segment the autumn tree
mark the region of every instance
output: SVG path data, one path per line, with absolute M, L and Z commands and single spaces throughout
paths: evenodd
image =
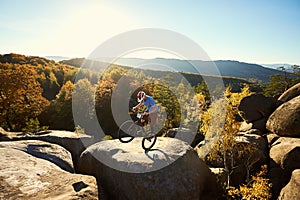
M 8 64 L 0 64 L 0 125 L 13 131 L 20 131 L 25 124 L 30 118 L 34 118 L 38 116 L 49 103 L 46 99 L 41 96 L 43 91 L 37 80 L 37 74 L 35 70 L 29 65 Z
M 75 115 L 80 118 L 80 122 L 79 122 L 75 125 L 84 128 L 86 134 L 96 134 L 95 131 L 94 127 L 90 125 L 91 120 L 96 120 L 95 101 L 95 90 L 96 86 L 91 84 L 91 82 L 87 79 L 80 79 L 74 86 L 74 90 L 72 94 L 72 112 L 74 117 Z
M 74 125 L 72 111 L 72 95 L 74 87 L 73 83 L 69 81 L 67 81 L 61 88 L 58 94 L 56 95 L 56 99 L 52 101 L 50 105 L 45 110 L 41 115 L 40 118 L 39 116 L 42 125 L 49 125 L 50 129 L 67 130 L 73 131 L 74 129 Z
M 99 123 L 105 134 L 109 134 L 113 135 L 117 131 L 118 127 L 114 121 L 111 106 L 111 100 L 113 89 L 115 88 L 116 84 L 111 80 L 102 80 L 104 79 L 100 80 L 99 81 L 96 87 L 95 98 L 95 108 Z
M 214 101 L 209 108 L 200 115 L 200 120 L 202 124 L 200 131 L 204 133 L 207 144 L 203 147 L 197 149 L 198 153 L 201 158 L 206 159 L 210 161 L 215 161 L 222 162 L 226 172 L 227 176 L 227 181 L 226 185 L 229 186 L 231 183 L 231 175 L 235 166 L 235 159 L 248 153 L 252 150 L 246 148 L 242 150 L 239 149 L 237 144 L 236 137 L 239 130 L 240 123 L 236 121 L 236 115 L 238 112 L 237 108 L 242 98 L 251 94 L 249 87 L 245 87 L 241 93 L 234 93 L 230 92 L 230 88 L 227 88 L 224 94 L 224 98 Z

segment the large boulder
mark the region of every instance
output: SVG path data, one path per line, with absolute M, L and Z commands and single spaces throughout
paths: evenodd
M 79 165 L 80 171 L 86 174 L 94 175 L 97 179 L 98 183 L 103 189 L 108 199 L 202 199 L 215 199 L 217 194 L 217 189 L 215 177 L 193 149 L 184 142 L 176 139 L 164 137 L 164 138 L 159 137 L 153 149 L 146 152 L 141 148 L 141 138 L 135 138 L 131 143 L 121 143 L 117 140 L 110 140 L 97 143 L 89 147 L 82 153 Z
M 63 147 L 71 153 L 73 163 L 75 171 L 77 172 L 78 160 L 82 152 L 89 146 L 97 141 L 94 137 L 87 135 L 66 131 L 49 131 L 51 132 L 45 134 L 32 136 L 28 137 L 31 139 L 40 140 L 48 142 L 55 144 L 57 144 Z
M 267 97 L 261 94 L 253 94 L 242 99 L 239 106 L 238 107 L 239 112 L 242 118 L 248 123 L 250 123 L 264 118 L 268 118 L 272 112 L 276 109 L 277 105 L 277 101 L 275 98 L 271 97 Z
M 300 83 L 297 84 L 287 90 L 278 98 L 279 102 L 282 102 L 283 103 L 288 101 L 298 96 L 300 96 Z
M 272 113 L 267 122 L 267 129 L 271 132 L 281 136 L 300 137 L 300 96 L 298 96 L 280 106 Z
M 10 149 L 17 149 L 35 157 L 43 159 L 48 161 L 56 165 L 62 169 L 71 173 L 74 173 L 74 170 L 71 155 L 67 150 L 62 147 L 58 145 L 49 143 L 47 142 L 35 140 L 25 140 L 21 141 L 8 141 L 2 142 L 0 143 L 0 147 Z
M 79 199 L 85 198 L 90 199 L 98 199 L 98 194 L 97 187 L 95 178 L 91 176 L 73 174 L 65 171 L 55 164 L 43 158 L 32 156 L 29 152 L 24 151 L 23 147 L 19 148 L 23 144 L 16 144 L 17 147 L 10 146 L 1 142 L 0 145 L 0 157 L 1 161 L 0 170 L 0 199 Z
M 273 196 L 276 197 L 279 195 L 281 189 L 289 182 L 291 175 L 292 171 L 296 169 L 300 169 L 300 156 L 299 158 L 300 150 L 300 138 L 279 137 L 273 134 L 268 137 L 270 148 L 270 153 L 269 151 L 270 158 L 270 162 L 269 166 L 270 166 L 269 176 L 272 184 Z
M 189 144 L 193 147 L 194 147 L 200 142 L 203 140 L 204 140 L 204 135 L 199 133 L 192 133 L 194 132 L 189 129 L 185 128 L 172 128 L 167 131 L 166 137 L 169 137 L 178 139 L 183 141 Z
M 1 134 L 0 135 L 0 141 L 8 141 L 31 140 L 40 140 L 59 145 L 63 147 L 71 153 L 73 163 L 75 171 L 77 171 L 78 160 L 81 154 L 86 148 L 87 147 L 94 143 L 95 143 L 100 140 L 100 139 L 93 136 L 67 131 L 49 130 L 33 134 L 21 132 L 7 132 L 2 129 L 3 130 L 0 129 Z
M 273 161 L 273 165 L 275 165 L 275 167 L 279 167 L 284 170 L 292 171 L 295 169 L 300 169 L 300 138 L 295 138 L 281 137 L 276 140 L 271 146 L 269 154 L 272 161 Z M 273 167 L 272 164 L 271 167 Z
M 300 199 L 300 169 L 296 170 L 295 169 L 292 173 L 292 175 L 289 182 L 281 191 L 278 199 L 283 200 L 293 200 Z

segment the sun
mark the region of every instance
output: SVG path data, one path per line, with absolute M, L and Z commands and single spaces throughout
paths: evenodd
M 66 19 L 62 19 L 64 24 L 60 30 L 56 32 L 54 45 L 52 45 L 52 49 L 56 49 L 57 54 L 74 56 L 75 55 L 81 55 L 81 57 L 86 57 L 98 46 L 106 40 L 118 34 L 129 30 L 136 29 L 140 24 L 138 20 L 134 17 L 120 9 L 119 8 L 101 4 L 97 4 L 80 6 L 73 10 Z

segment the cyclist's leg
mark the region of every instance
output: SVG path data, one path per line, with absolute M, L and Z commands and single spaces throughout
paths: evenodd
M 142 124 L 143 126 L 147 125 L 147 124 L 149 121 L 149 116 L 144 115 L 141 119 Z
M 158 115 L 156 111 L 155 113 L 153 113 L 149 114 L 149 120 L 150 118 L 149 123 L 151 132 L 154 134 L 155 132 L 154 128 L 157 122 L 157 119 Z

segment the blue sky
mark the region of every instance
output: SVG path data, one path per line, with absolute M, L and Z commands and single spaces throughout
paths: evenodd
M 269 1 L 265 0 L 253 0 L 249 1 L 235 0 L 219 0 L 203 1 L 189 0 L 185 1 L 173 0 L 112 0 L 108 1 L 96 0 L 4 0 L 0 0 L 0 53 L 18 53 L 28 55 L 47 56 L 51 55 L 73 57 L 86 57 L 99 45 L 113 36 L 131 30 L 141 28 L 160 28 L 172 30 L 188 37 L 201 46 L 212 59 L 236 60 L 255 63 L 279 63 L 300 64 L 300 1 L 296 0 Z

